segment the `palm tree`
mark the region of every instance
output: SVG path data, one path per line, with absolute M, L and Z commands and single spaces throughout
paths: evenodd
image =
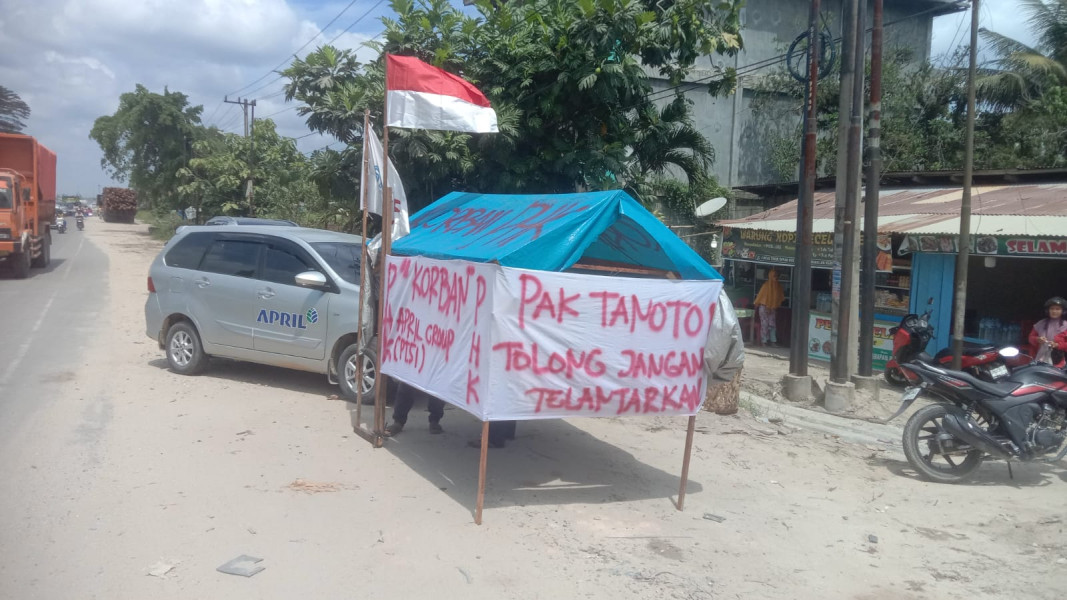
M 1049 86 L 1067 86 L 1067 0 L 1019 0 L 1022 12 L 1027 15 L 1031 30 L 1037 34 L 1037 44 L 1032 47 L 1010 37 L 985 29 L 981 31 L 983 38 L 998 58 L 993 63 L 992 68 L 984 70 L 976 85 L 981 98 L 1000 108 L 1015 108 L 1026 104 Z
M 714 160 L 714 150 L 703 134 L 692 125 L 690 102 L 683 96 L 677 96 L 672 102 L 661 107 L 649 102 L 635 111 L 629 120 L 634 136 L 629 157 L 628 172 L 629 183 L 627 187 L 641 196 L 655 194 L 653 183 L 655 179 L 675 174 L 683 175 L 691 188 L 706 181 L 709 169 Z
M 29 118 L 31 111 L 28 105 L 22 100 L 18 94 L 3 86 L 0 86 L 0 133 L 19 133 L 25 128 L 25 120 Z

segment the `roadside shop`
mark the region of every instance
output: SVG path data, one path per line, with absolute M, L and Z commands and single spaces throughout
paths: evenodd
M 1048 297 L 1067 293 L 1067 184 L 1038 183 L 1026 185 L 983 185 L 974 187 L 965 335 L 971 342 L 1023 346 L 1034 322 L 1042 317 L 1042 305 Z M 887 332 L 906 314 L 930 311 L 936 334 L 927 350 L 935 352 L 950 345 L 961 193 L 960 187 L 882 189 L 879 210 L 879 250 L 876 289 L 875 368 L 882 368 L 892 344 Z M 791 280 L 796 230 L 796 200 L 750 217 L 718 223 L 724 228 L 724 274 L 727 292 L 737 306 L 748 306 L 772 265 L 782 270 L 782 281 Z M 813 256 L 810 357 L 827 358 L 814 347 L 818 342 L 828 347 L 833 282 L 832 243 L 834 194 L 832 190 L 817 193 L 814 215 L 815 246 Z

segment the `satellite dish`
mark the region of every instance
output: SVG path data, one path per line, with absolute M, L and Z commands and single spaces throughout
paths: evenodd
M 703 203 L 695 209 L 695 215 L 698 217 L 708 217 L 720 210 L 727 204 L 727 199 L 722 197 L 718 197 Z

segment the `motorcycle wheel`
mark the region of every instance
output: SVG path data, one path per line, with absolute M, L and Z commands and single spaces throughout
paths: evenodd
M 888 368 L 888 366 L 884 372 L 884 378 L 891 386 L 898 387 L 905 387 L 908 385 L 908 381 L 903 375 L 899 369 L 895 368 Z
M 964 480 L 979 467 L 983 459 L 983 453 L 979 450 L 971 450 L 961 455 L 959 451 L 945 453 L 940 444 L 951 441 L 962 443 L 943 429 L 942 421 L 948 410 L 944 404 L 934 404 L 918 410 L 907 422 L 904 429 L 902 443 L 905 455 L 910 465 L 924 478 L 930 481 L 941 483 L 956 483 Z

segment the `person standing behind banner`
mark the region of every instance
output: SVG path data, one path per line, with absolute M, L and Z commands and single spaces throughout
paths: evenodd
M 778 273 L 771 268 L 767 280 L 760 289 L 755 299 L 754 304 L 759 315 L 761 343 L 767 346 L 768 342 L 777 345 L 776 310 L 784 303 L 784 294 L 778 279 Z
M 1054 297 L 1045 302 L 1046 318 L 1035 324 L 1029 336 L 1029 341 L 1035 350 L 1034 362 L 1043 362 L 1062 368 L 1065 364 L 1065 351 L 1067 351 L 1067 316 L 1063 313 L 1067 307 L 1067 300 L 1061 297 Z
M 408 419 L 408 415 L 417 397 L 421 396 L 426 398 L 429 415 L 429 432 L 434 435 L 444 432 L 440 422 L 444 414 L 444 401 L 397 380 L 395 387 L 392 423 L 387 426 L 384 433 L 385 437 L 394 437 L 402 431 Z

